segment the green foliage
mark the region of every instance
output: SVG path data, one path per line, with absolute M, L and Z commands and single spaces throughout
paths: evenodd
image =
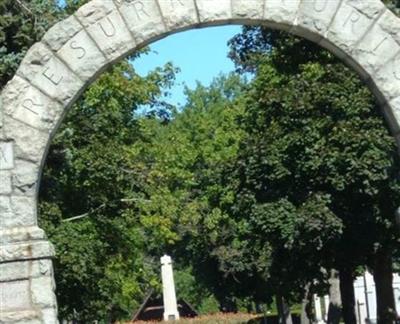
M 140 190 L 143 186 L 140 169 L 131 164 L 130 157 L 131 148 L 141 136 L 140 128 L 133 112 L 141 105 L 163 104 L 157 100 L 163 89 L 167 89 L 173 80 L 175 69 L 170 65 L 151 73 L 143 78 L 137 75 L 128 60 L 116 65 L 96 81 L 82 96 L 71 110 L 54 140 L 50 150 L 42 182 L 40 197 L 41 223 L 56 247 L 57 256 L 55 261 L 58 299 L 60 304 L 60 313 L 65 318 L 74 317 L 84 322 L 109 318 L 128 318 L 141 302 L 142 298 L 149 288 L 158 285 L 156 262 L 149 258 L 146 252 L 146 234 L 142 231 L 138 215 L 137 197 L 141 195 Z
M 345 263 L 352 266 L 367 263 L 378 245 L 390 249 L 398 243 L 398 235 L 394 226 L 394 211 L 400 202 L 398 177 L 399 161 L 394 140 L 388 130 L 373 97 L 358 78 L 329 53 L 304 40 L 259 28 L 245 27 L 243 33 L 232 40 L 232 54 L 239 71 L 253 71 L 255 76 L 248 94 L 245 114 L 241 124 L 248 134 L 242 144 L 238 160 L 233 167 L 235 173 L 234 178 L 240 179 L 237 189 L 237 199 L 232 209 L 239 216 L 252 210 L 255 225 L 249 227 L 249 234 L 252 238 L 258 232 L 260 242 L 255 245 L 254 271 L 261 271 L 259 264 L 267 265 L 266 260 L 271 260 L 269 269 L 263 271 L 271 276 L 278 276 L 284 280 L 272 281 L 275 288 L 281 287 L 286 293 L 293 292 L 289 287 L 300 287 L 312 279 L 309 275 L 318 276 L 319 268 L 340 267 Z M 257 252 L 266 244 L 272 245 L 263 255 Z M 303 277 L 303 284 L 297 281 Z

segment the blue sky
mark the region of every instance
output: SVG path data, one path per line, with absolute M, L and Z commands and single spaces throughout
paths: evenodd
M 242 26 L 226 26 L 212 27 L 192 30 L 171 35 L 150 45 L 151 53 L 135 60 L 133 64 L 136 70 L 140 75 L 144 75 L 157 66 L 161 66 L 168 62 L 173 62 L 173 64 L 181 69 L 180 73 L 177 75 L 176 84 L 171 90 L 171 97 L 166 99 L 170 104 L 181 105 L 185 103 L 183 89 L 185 84 L 190 88 L 194 88 L 197 79 L 203 84 L 208 85 L 212 79 L 220 73 L 227 73 L 234 70 L 234 64 L 227 57 L 228 51 L 228 47 L 227 43 L 231 37 L 240 32 Z

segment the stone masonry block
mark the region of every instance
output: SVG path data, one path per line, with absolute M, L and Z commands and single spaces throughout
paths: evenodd
M 14 168 L 15 164 L 14 144 L 12 141 L 8 140 L 8 141 L 4 140 L 0 141 L 0 170 L 9 170 Z
M 30 301 L 29 280 L 17 280 L 19 281 L 0 282 L 0 304 L 1 310 L 13 310 L 17 311 L 18 310 L 29 309 L 31 305 L 30 306 Z
M 63 61 L 67 63 L 70 68 L 82 79 L 86 81 L 92 78 L 99 71 L 100 71 L 107 62 L 107 60 L 94 41 L 90 37 L 83 27 L 74 16 L 70 16 L 70 17 L 58 23 L 49 30 L 45 35 L 43 40 Z
M 17 159 L 16 162 L 16 167 L 12 173 L 12 183 L 14 190 L 14 194 L 17 195 L 33 196 L 36 195 L 36 188 L 38 179 L 39 169 L 39 164 L 31 162 Z
M 113 1 L 93 0 L 80 8 L 75 14 L 75 16 L 82 24 L 101 50 L 105 55 L 109 61 L 115 60 L 127 54 L 134 46 L 135 42 L 125 24 Z M 80 50 L 81 55 L 84 53 Z
M 296 33 L 307 37 L 307 38 L 318 42 L 323 36 L 328 29 L 339 7 L 340 1 L 324 0 L 312 0 L 310 1 L 303 1 L 300 5 L 299 11 L 297 17 L 297 21 L 296 26 L 291 30 Z M 301 29 L 298 32 L 297 29 Z
M 295 21 L 300 3 L 300 0 L 265 0 L 264 14 L 264 18 L 274 26 L 278 26 L 282 29 L 287 30 L 291 29 Z
M 117 7 L 123 17 L 137 44 L 139 45 L 145 44 L 153 40 L 162 37 L 167 31 L 165 24 L 158 5 L 157 0 L 116 0 Z M 174 5 L 174 8 L 179 8 L 178 5 L 181 6 L 180 1 L 175 0 L 169 3 Z M 177 12 L 182 14 L 185 12 L 180 8 L 183 11 Z M 171 8 L 170 6 L 169 11 L 176 10 Z
M 11 179 L 11 171 L 7 170 L 0 170 L 0 195 L 7 195 L 11 193 L 12 192 Z
M 384 106 L 384 111 L 390 127 L 394 135 L 395 134 L 400 133 L 400 97 L 394 99 L 388 103 Z
M 55 285 L 52 277 L 44 276 L 46 277 L 33 278 L 31 281 L 31 287 L 32 301 L 35 306 L 39 306 L 49 308 L 56 306 L 56 298 L 54 293 Z
M 41 319 L 41 314 L 39 311 L 35 310 L 26 310 L 10 311 L 6 311 L 0 310 L 0 323 L 9 324 L 43 324 L 42 320 Z M 48 324 L 54 324 L 57 322 L 51 322 L 49 323 L 45 323 Z
M 382 93 L 386 100 L 389 101 L 394 99 L 400 96 L 400 52 L 398 52 L 394 57 L 375 73 L 372 76 L 372 80 Z
M 30 49 L 23 60 L 17 72 L 17 74 L 32 83 L 33 85 L 52 98 L 62 102 L 64 106 L 67 106 L 83 86 L 83 82 L 61 61 L 53 54 L 51 50 L 42 43 L 35 43 Z
M 50 132 L 54 127 L 62 113 L 63 107 L 58 103 L 40 91 L 25 80 L 18 76 L 15 76 L 7 85 L 2 93 L 4 114 L 31 126 L 38 129 L 45 130 Z
M 264 15 L 264 8 L 265 0 L 232 0 L 232 17 L 241 19 L 240 18 L 256 20 L 260 20 L 260 22 Z
M 0 226 L 0 236 L 2 239 L 1 244 L 5 245 L 13 243 L 17 243 L 27 241 L 42 241 L 47 239 L 45 234 L 43 230 L 36 226 L 19 226 L 21 227 L 5 228 Z
M 198 17 L 196 7 L 194 0 L 158 0 L 159 5 L 163 16 L 163 19 L 168 29 L 174 30 L 192 26 L 198 23 Z
M 51 307 L 53 308 L 47 308 L 42 310 L 42 315 L 43 323 L 50 324 L 57 323 L 57 308 L 55 307 Z
M 232 19 L 231 0 L 217 0 L 219 1 L 211 0 L 196 0 L 197 6 L 199 13 L 200 23 L 207 23 L 222 24 L 228 22 Z
M 393 57 L 394 53 L 400 51 L 400 20 L 391 13 L 388 9 L 386 11 L 372 28 L 365 36 L 352 50 L 352 57 L 365 69 L 368 74 L 372 74 L 379 69 Z
M 16 243 L 4 245 L 0 245 L 0 263 L 7 262 L 27 260 L 33 259 L 44 258 L 52 258 L 55 254 L 54 247 L 50 243 L 46 241 L 27 241 L 29 242 Z
M 31 226 L 37 224 L 36 215 L 36 202 L 34 197 L 15 196 L 0 196 L 0 224 L 2 228 L 24 226 Z
M 13 143 L 14 156 L 17 158 L 39 163 L 43 156 L 45 149 L 50 137 L 48 133 L 31 127 L 7 116 L 4 116 L 5 125 L 4 126 L 4 132 L 7 139 L 11 139 L 14 141 L 8 143 Z
M 354 46 L 359 42 L 380 16 L 387 8 L 379 1 L 344 0 L 337 12 L 326 34 L 326 39 L 330 40 L 324 42 L 329 42 L 340 48 L 343 53 L 349 54 Z M 329 45 L 321 43 L 322 46 L 329 48 Z M 335 48 L 331 50 L 335 53 Z

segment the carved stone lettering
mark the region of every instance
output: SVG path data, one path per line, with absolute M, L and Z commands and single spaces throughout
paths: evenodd
M 87 52 L 86 51 L 83 47 L 78 45 L 76 41 L 71 41 L 70 46 L 71 49 L 75 50 L 79 50 L 80 52 L 80 54 L 76 57 L 79 59 L 81 59 L 85 57 Z
M 301 3 L 299 11 L 296 19 L 297 21 L 297 26 L 292 30 L 298 34 L 303 35 L 307 30 L 307 38 L 316 42 L 319 42 L 321 35 L 325 33 L 328 29 L 338 9 L 340 2 L 335 1 L 323 0 L 316 0 L 312 1 L 304 1 Z M 313 33 L 308 33 L 309 30 Z
M 111 17 L 107 17 L 102 21 L 98 23 L 98 24 L 103 32 L 107 37 L 112 37 L 116 35 L 116 29 L 113 23 L 110 18 Z M 104 20 L 107 21 L 107 24 L 104 24 Z
M 48 46 L 40 42 L 33 45 L 29 50 L 18 70 L 17 75 L 28 81 L 38 89 L 49 97 L 64 103 L 68 104 L 70 101 L 82 87 L 83 83 L 69 68 L 65 63 L 57 58 Z
M 76 15 L 76 17 L 85 28 L 90 37 L 95 43 L 107 60 L 113 60 L 118 58 L 125 54 L 130 48 L 135 46 L 135 41 L 127 28 L 125 23 L 121 16 L 120 12 L 123 13 L 123 10 L 117 10 L 117 2 L 100 0 L 93 0 L 80 8 Z M 85 62 L 94 54 L 96 59 L 96 63 L 89 71 L 97 72 L 92 68 L 100 65 L 104 65 L 98 51 L 91 46 L 86 46 L 87 36 L 83 33 L 78 35 L 77 44 L 84 46 L 87 51 L 87 55 L 84 60 L 75 65 L 77 68 Z M 124 1 L 121 1 L 118 6 L 132 6 Z
M 327 0 L 314 0 L 313 7 L 316 12 L 322 12 L 327 8 L 328 2 Z
M 144 16 L 149 17 L 149 15 L 145 9 L 145 6 L 142 1 L 133 1 L 132 4 L 136 14 L 138 20 L 140 21 L 142 20 Z
M 57 76 L 55 74 L 50 71 L 50 67 L 46 67 L 42 74 L 50 81 L 55 85 L 58 86 L 63 79 L 63 76 L 59 76 L 57 79 Z
M 39 115 L 38 110 L 39 107 L 43 107 L 43 104 L 40 104 L 36 103 L 31 99 L 25 99 L 22 104 L 22 107 L 27 110 L 36 115 Z
M 63 107 L 31 85 L 23 79 L 16 76 L 9 84 L 3 92 L 3 110 L 6 115 L 33 127 L 41 130 L 50 131 L 57 121 L 57 117 L 61 114 Z M 10 133 L 9 138 L 15 139 Z M 36 141 L 33 138 L 32 141 Z
M 2 309 L 10 311 L 10 310 L 14 310 L 29 309 L 30 307 L 30 299 L 29 280 L 22 280 L 20 281 L 4 282 L 0 282 L 0 294 L 1 298 L 0 303 Z
M 382 44 L 388 40 L 388 37 L 383 38 L 373 49 L 373 52 L 375 52 L 379 49 Z
M 354 52 L 356 46 L 369 34 L 368 32 L 374 25 L 386 8 L 380 1 L 366 1 L 348 0 L 346 1 L 342 1 L 338 10 L 334 17 L 324 38 L 320 43 L 320 45 L 334 52 L 339 57 L 347 59 L 344 54 Z M 357 64 L 352 64 L 349 60 L 349 64 L 355 68 L 363 76 L 363 71 L 357 67 Z M 369 49 L 371 52 L 371 42 L 369 45 Z M 340 51 L 336 50 L 339 46 Z
M 11 142 L 0 142 L 0 170 L 4 170 L 13 169 L 14 167 L 14 160 L 13 143 Z
M 161 7 L 169 9 L 164 13 L 168 14 L 174 11 L 169 0 L 163 0 L 158 3 L 157 0 L 149 0 L 139 1 L 135 0 L 128 3 L 124 2 L 119 5 L 119 11 L 124 18 L 124 21 L 132 34 L 137 44 L 140 44 L 156 36 L 162 35 L 166 30 L 165 22 L 161 13 Z M 190 5 L 193 0 L 185 0 Z M 179 12 L 178 7 L 175 11 Z M 177 18 L 179 20 L 179 14 Z
M 354 28 L 354 24 L 360 20 L 361 16 L 358 12 L 354 11 L 351 11 L 347 18 L 344 22 L 343 27 L 347 26 L 350 22 L 352 24 L 351 27 L 352 31 L 354 31 L 353 28 Z
M 177 6 L 185 6 L 185 2 L 184 4 L 183 0 L 170 0 L 170 4 L 174 10 L 176 7 Z

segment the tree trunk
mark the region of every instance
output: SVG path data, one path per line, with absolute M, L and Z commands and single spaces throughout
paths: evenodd
M 340 290 L 340 283 L 339 274 L 337 270 L 334 269 L 330 270 L 329 287 L 329 294 L 330 302 L 328 311 L 328 315 L 327 324 L 339 324 L 342 316 L 342 304 Z
M 376 252 L 374 259 L 374 267 L 373 272 L 375 284 L 377 303 L 377 310 L 378 324 L 388 324 L 394 323 L 396 317 L 395 302 L 393 288 L 392 260 L 391 251 L 381 249 Z
M 304 288 L 304 293 L 302 301 L 301 316 L 301 324 L 311 324 L 310 318 L 309 316 L 310 298 L 310 288 L 311 284 L 309 282 Z
M 342 268 L 339 273 L 340 283 L 340 290 L 342 302 L 342 311 L 343 319 L 345 324 L 357 324 L 356 320 L 355 307 L 355 299 L 353 281 L 353 270 L 350 268 Z
M 292 317 L 290 311 L 290 309 L 285 300 L 284 297 L 278 295 L 276 298 L 276 301 L 278 310 L 279 320 L 279 324 L 293 324 Z

